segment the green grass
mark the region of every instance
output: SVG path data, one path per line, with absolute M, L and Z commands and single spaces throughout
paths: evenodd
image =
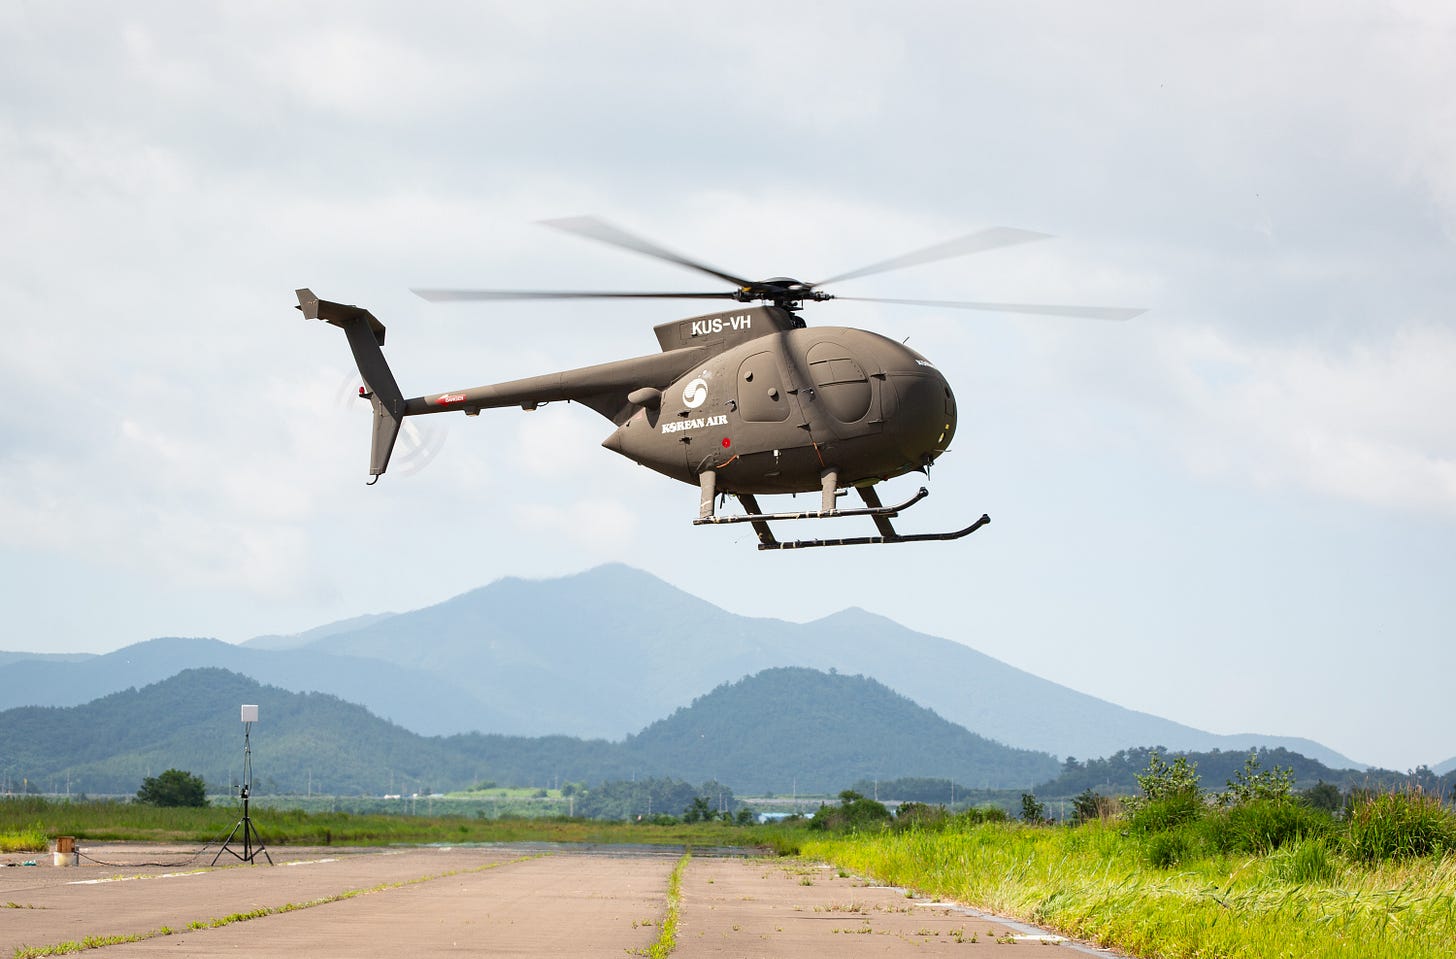
M 438 816 L 304 812 L 300 810 L 261 809 L 253 807 L 252 819 L 266 845 L 367 845 L 541 841 L 716 846 L 756 846 L 775 842 L 786 831 L 780 826 L 741 827 L 719 822 L 684 824 L 643 823 L 559 818 L 482 818 L 474 816 Z M 38 839 L 43 850 L 50 836 L 69 835 L 91 841 L 145 841 L 201 844 L 225 838 L 241 814 L 237 807 L 165 808 L 114 802 L 67 802 L 28 797 L 0 798 L 0 835 L 25 834 Z
M 49 838 L 43 826 L 38 822 L 26 826 L 14 825 L 0 825 L 0 853 L 31 852 L 43 852 L 49 848 Z
M 515 788 L 453 793 L 440 796 L 404 796 L 387 798 L 380 796 L 258 796 L 253 799 L 253 809 L 300 809 L 312 813 L 346 812 L 356 814 L 423 815 L 453 815 L 492 818 L 543 818 L 568 816 L 575 807 L 573 800 L 552 791 L 545 797 L 536 797 L 538 790 Z M 225 797 L 214 797 L 214 803 L 227 805 L 230 801 Z
M 801 853 L 925 894 L 949 898 L 1147 957 L 1240 957 L 1295 956 L 1308 959 L 1379 956 L 1394 959 L 1451 955 L 1456 941 L 1456 854 L 1395 858 L 1367 864 L 1347 852 L 1338 836 L 1293 836 L 1266 852 L 1210 850 L 1206 837 L 1183 824 L 1143 836 L 1126 829 L 1126 824 L 1091 823 L 1073 829 L 987 824 L 936 831 L 911 829 L 844 836 L 805 835 Z
M 686 851 L 678 861 L 669 878 L 666 900 L 666 913 L 660 927 L 658 940 L 646 951 L 647 959 L 666 959 L 675 949 L 681 901 L 681 885 L 683 873 L 691 859 L 691 853 Z

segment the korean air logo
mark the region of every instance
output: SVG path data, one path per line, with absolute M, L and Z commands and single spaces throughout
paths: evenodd
M 688 383 L 683 392 L 683 403 L 690 409 L 694 409 L 704 404 L 708 397 L 708 388 L 705 380 L 701 377 L 695 379 Z

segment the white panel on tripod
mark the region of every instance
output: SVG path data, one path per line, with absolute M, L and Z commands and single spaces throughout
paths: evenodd
M 259 707 L 256 705 L 249 705 L 245 704 L 241 706 L 241 721 L 245 723 L 258 722 L 258 713 Z

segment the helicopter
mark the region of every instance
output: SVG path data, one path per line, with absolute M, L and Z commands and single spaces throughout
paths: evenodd
M 528 378 L 405 398 L 383 354 L 386 327 L 365 308 L 320 299 L 307 288 L 296 290 L 299 311 L 343 329 L 364 383 L 358 390 L 373 410 L 369 485 L 385 473 L 404 417 L 449 412 L 477 416 L 482 409 L 519 407 L 530 412 L 550 402 L 575 401 L 604 416 L 615 428 L 601 445 L 667 477 L 699 488 L 696 525 L 750 523 L 761 550 L 956 540 L 990 523 L 986 514 L 963 528 L 943 532 L 900 533 L 891 521 L 929 495 L 925 486 L 902 502 L 885 506 L 874 486 L 910 472 L 924 472 L 949 448 L 958 424 L 954 392 L 938 367 L 915 349 L 873 332 L 852 328 L 807 326 L 800 314 L 806 304 L 838 299 L 906 305 L 1122 320 L 1142 314 L 1141 309 L 837 296 L 822 288 L 851 279 L 1048 238 L 1047 234 L 996 226 L 811 283 L 785 277 L 752 280 L 704 265 L 593 217 L 544 220 L 545 225 L 690 269 L 731 285 L 732 289 L 707 292 L 656 292 L 417 289 L 414 293 L 431 302 L 561 299 L 713 299 L 734 301 L 732 308 L 655 325 L 658 353 Z M 771 522 L 852 518 L 872 520 L 876 535 L 788 540 L 776 538 Z M 758 506 L 757 495 L 820 493 L 818 510 L 766 513 Z M 864 506 L 840 508 L 837 501 L 852 488 Z M 719 513 L 729 494 L 739 500 L 743 513 Z

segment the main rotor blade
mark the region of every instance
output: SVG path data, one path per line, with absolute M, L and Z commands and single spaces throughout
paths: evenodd
M 668 250 L 594 217 L 581 216 L 568 218 L 541 220 L 542 224 L 585 237 L 596 241 L 667 261 L 724 280 L 742 289 L 755 285 L 752 281 L 718 270 Z
M 434 302 L 519 300 L 582 299 L 732 299 L 736 295 L 731 292 L 628 292 L 604 291 L 534 291 L 478 290 L 412 289 L 415 294 L 426 300 Z
M 834 276 L 814 284 L 815 288 L 857 277 L 895 270 L 1028 242 L 1051 238 L 1048 234 L 1006 227 L 994 227 L 935 245 L 897 257 Z
M 1013 313 L 1073 317 L 1115 321 L 1129 320 L 1148 311 L 1144 308 L 1097 307 L 1085 306 L 930 300 L 836 296 L 834 299 L 856 301 Z

